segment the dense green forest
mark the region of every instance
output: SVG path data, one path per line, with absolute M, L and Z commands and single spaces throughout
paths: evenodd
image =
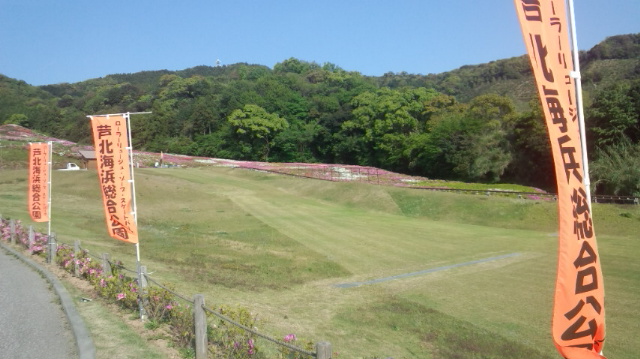
M 0 123 L 15 123 L 55 137 L 90 144 L 89 114 L 152 111 L 150 115 L 132 116 L 132 135 L 135 149 L 212 157 L 280 162 L 314 162 L 368 165 L 403 173 L 435 178 L 482 182 L 510 182 L 535 186 L 554 191 L 552 161 L 542 113 L 527 57 L 523 56 L 479 65 L 467 66 L 445 73 L 422 75 L 390 72 L 379 77 L 368 77 L 356 72 L 346 71 L 331 63 L 319 64 L 291 58 L 270 67 L 242 63 L 225 66 L 199 66 L 179 71 L 148 71 L 130 74 L 116 74 L 77 83 L 64 83 L 35 87 L 0 74 Z M 592 181 L 600 194 L 640 195 L 640 33 L 611 37 L 580 55 Z

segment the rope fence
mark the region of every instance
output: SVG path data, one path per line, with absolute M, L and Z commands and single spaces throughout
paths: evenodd
M 43 235 L 33 231 L 32 225 L 27 233 L 17 221 L 3 219 L 0 214 L 0 229 L 3 234 L 3 238 L 12 243 L 22 245 L 33 254 L 46 254 L 48 264 L 58 264 L 77 277 L 84 277 L 100 286 L 106 283 L 105 278 L 114 278 L 113 274 L 122 271 L 136 275 L 129 277 L 119 274 L 121 281 L 128 283 L 136 283 L 137 298 L 129 300 L 140 305 L 141 318 L 145 319 L 143 304 L 147 306 L 152 298 L 148 293 L 149 284 L 153 284 L 173 297 L 185 301 L 191 307 L 192 315 L 191 319 L 187 318 L 184 320 L 191 323 L 193 334 L 185 336 L 189 343 L 195 343 L 195 359 L 207 359 L 210 353 L 217 357 L 207 337 L 210 327 L 207 321 L 207 314 L 231 325 L 246 333 L 246 337 L 254 336 L 283 348 L 289 353 L 295 353 L 300 354 L 295 356 L 287 354 L 287 358 L 301 358 L 299 355 L 320 359 L 331 359 L 332 351 L 330 343 L 324 342 L 315 343 L 315 352 L 297 346 L 292 343 L 277 339 L 240 322 L 216 310 L 204 306 L 204 295 L 196 294 L 192 299 L 169 288 L 147 274 L 145 266 L 141 266 L 140 272 L 129 269 L 118 261 L 112 261 L 106 252 L 99 256 L 80 246 L 80 241 L 75 241 L 74 245 L 58 242 L 54 233 L 46 239 L 47 244 L 42 251 L 36 253 L 32 248 L 40 248 L 38 241 L 32 238 L 38 235 L 41 243 Z M 61 256 L 56 259 L 56 252 L 61 252 Z M 6 239 L 4 232 L 10 233 Z M 70 256 L 71 261 L 63 256 Z M 238 344 L 234 342 L 231 346 Z
M 146 273 L 143 273 L 144 278 L 145 277 L 147 281 L 156 285 L 171 294 L 193 305 L 194 304 L 194 300 L 188 298 L 172 290 L 161 284 L 147 275 Z
M 273 343 L 287 348 L 302 354 L 313 357 L 316 357 L 316 353 L 300 348 L 290 344 L 271 337 L 261 333 L 253 329 L 241 324 L 226 316 L 222 314 L 203 306 L 202 309 L 206 312 L 212 314 L 217 317 L 239 328 Z

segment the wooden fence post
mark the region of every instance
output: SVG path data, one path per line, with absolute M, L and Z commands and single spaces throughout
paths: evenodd
M 56 235 L 53 231 L 48 237 L 48 244 L 47 259 L 47 263 L 52 264 L 50 263 L 55 263 L 56 259 L 56 252 L 57 246 L 56 239 Z
M 29 227 L 28 240 L 27 245 L 29 251 L 33 247 L 35 239 L 35 233 L 31 224 Z
M 80 242 L 79 240 L 75 240 L 74 243 L 74 275 L 75 277 L 79 277 L 80 276 L 79 269 L 78 257 L 80 252 Z
M 103 276 L 107 277 L 112 274 L 112 271 L 111 266 L 109 261 L 110 259 L 110 257 L 108 253 L 102 253 L 102 262 Z
M 203 308 L 205 303 L 203 294 L 196 294 L 194 297 L 194 304 L 193 308 L 195 332 L 195 359 L 206 359 L 207 357 L 208 346 L 207 331 L 207 325 L 206 314 Z
M 316 345 L 316 359 L 331 359 L 332 355 L 332 348 L 330 343 L 328 342 L 318 342 Z
M 11 244 L 15 244 L 16 238 L 15 240 L 16 234 L 16 226 L 15 221 L 16 220 L 12 219 L 10 221 L 10 240 Z

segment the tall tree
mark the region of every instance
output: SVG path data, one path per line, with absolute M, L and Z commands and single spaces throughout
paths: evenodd
M 231 113 L 228 118 L 228 122 L 233 128 L 241 146 L 243 154 L 251 159 L 258 159 L 268 161 L 273 138 L 281 131 L 289 126 L 287 121 L 276 114 L 269 113 L 261 107 L 256 105 L 249 104 L 240 109 L 236 110 Z
M 512 133 L 513 119 L 515 112 L 514 106 L 508 98 L 497 95 L 484 95 L 476 98 L 468 105 L 454 105 L 436 116 L 430 121 L 430 130 L 425 149 L 422 162 L 427 170 L 437 176 L 467 180 L 495 182 L 500 180 L 506 168 L 512 160 L 512 154 L 509 140 Z
M 515 113 L 515 107 L 509 98 L 493 94 L 489 94 L 476 97 L 471 102 L 465 119 L 466 135 L 462 141 L 462 150 L 453 156 L 453 160 L 456 164 L 455 171 L 460 175 L 468 179 L 495 182 L 499 181 L 512 159 L 512 153 L 510 143 Z
M 396 170 L 407 170 L 412 159 L 407 157 L 411 152 L 407 147 L 407 139 L 412 136 L 424 130 L 425 103 L 438 95 L 435 91 L 422 88 L 414 89 L 392 90 L 388 88 L 383 88 L 375 92 L 365 92 L 355 97 L 352 101 L 353 110 L 352 112 L 353 118 L 343 123 L 341 130 L 345 137 L 351 137 L 353 142 L 356 146 L 352 149 L 367 157 L 359 157 L 359 163 L 379 166 Z
M 513 159 L 506 171 L 505 175 L 508 180 L 525 185 L 537 186 L 551 191 L 555 191 L 555 173 L 550 143 L 541 104 L 539 99 L 535 98 L 529 102 L 530 111 L 522 113 L 515 117 L 512 141 L 513 155 Z
M 591 128 L 595 136 L 595 144 L 600 147 L 604 147 L 612 144 L 616 142 L 622 137 L 638 139 L 640 133 L 639 118 L 640 114 L 636 112 L 630 86 L 625 84 L 615 84 L 599 92 L 594 100 L 587 113 Z
M 601 193 L 628 196 L 640 196 L 640 144 L 636 143 L 632 143 L 627 139 L 623 139 L 616 143 L 603 149 L 597 150 L 597 160 L 591 162 L 591 174 L 596 190 Z

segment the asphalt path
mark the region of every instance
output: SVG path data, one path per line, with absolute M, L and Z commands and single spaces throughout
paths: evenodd
M 61 306 L 59 297 L 52 291 L 51 284 L 30 266 L 0 248 L 0 358 L 25 359 L 41 358 L 56 359 L 69 359 L 78 358 L 76 343 L 68 319 Z
M 342 288 L 350 288 L 365 285 L 375 284 L 388 281 L 410 277 L 422 275 L 435 272 L 447 270 L 459 267 L 467 266 L 503 259 L 512 257 L 520 255 L 519 253 L 512 253 L 510 254 L 493 257 L 472 261 L 445 266 L 418 271 L 416 272 L 406 273 L 388 277 L 375 279 L 369 281 L 363 282 L 344 283 L 335 285 L 335 287 Z

